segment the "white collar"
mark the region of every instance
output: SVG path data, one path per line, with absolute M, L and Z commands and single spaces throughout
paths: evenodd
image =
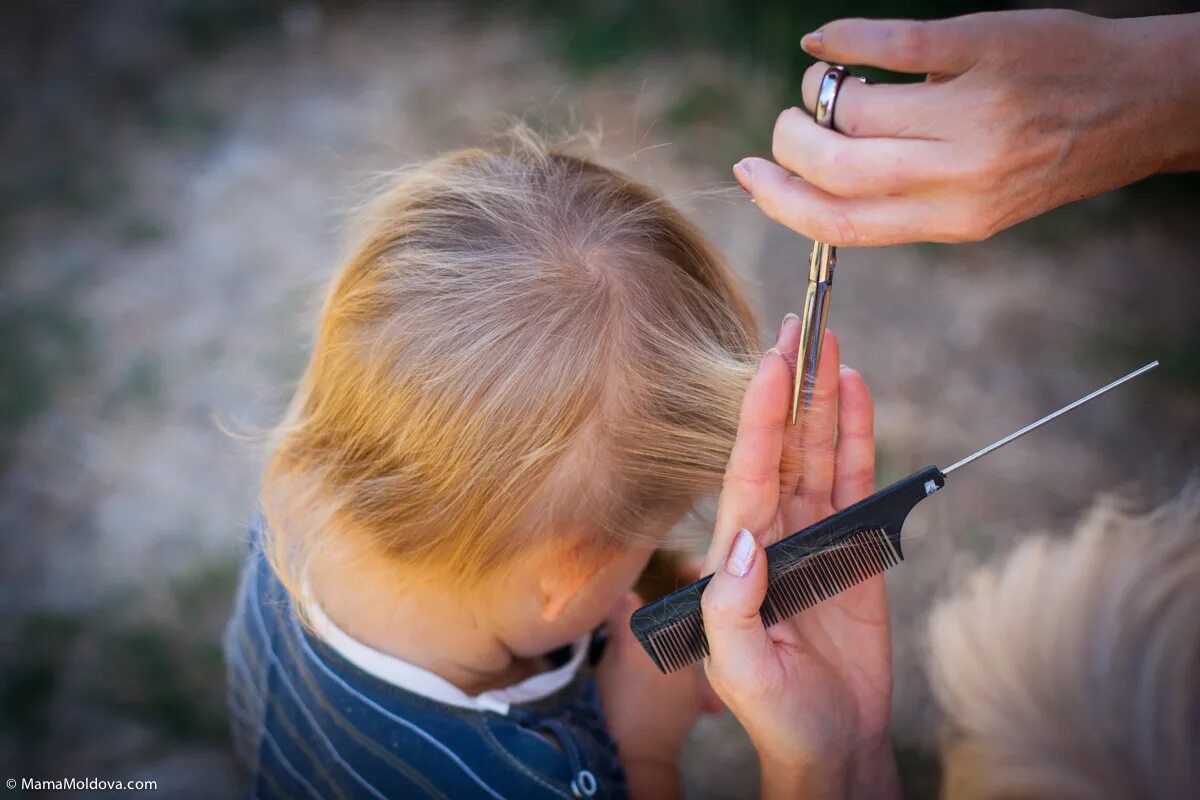
M 507 714 L 511 705 L 531 702 L 548 696 L 567 685 L 575 676 L 588 650 L 591 636 L 587 633 L 571 644 L 571 656 L 566 663 L 550 671 L 539 673 L 511 686 L 490 690 L 471 696 L 436 674 L 419 666 L 374 649 L 355 639 L 338 627 L 314 601 L 305 605 L 308 620 L 316 633 L 325 643 L 356 667 L 390 684 L 435 701 L 458 707 Z

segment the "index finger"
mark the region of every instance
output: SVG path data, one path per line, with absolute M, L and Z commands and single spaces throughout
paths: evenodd
M 778 350 L 773 348 L 765 354 L 755 375 L 749 383 L 742 406 L 737 437 L 730 456 L 718 505 L 716 526 L 705 564 L 706 572 L 714 571 L 724 560 L 736 532 L 744 527 L 759 536 L 770 526 L 777 514 L 780 492 L 780 466 L 786 422 L 790 403 L 790 369 Z
M 845 64 L 868 65 L 905 73 L 958 74 L 971 67 L 980 55 L 973 33 L 975 14 L 962 17 L 930 21 L 904 20 L 841 19 L 828 23 L 802 39 L 801 45 L 810 54 L 827 60 Z
M 767 159 L 749 157 L 738 163 L 734 171 L 742 185 L 752 194 L 760 210 L 772 219 L 810 238 L 841 246 L 876 246 L 921 241 L 942 242 L 975 241 L 982 237 L 975 232 L 972 208 L 965 204 L 945 205 L 920 196 L 847 198 L 833 196 Z

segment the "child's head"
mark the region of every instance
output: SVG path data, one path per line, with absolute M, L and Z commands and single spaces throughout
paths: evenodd
M 335 553 L 396 565 L 397 575 L 473 587 L 525 560 L 552 553 L 564 574 L 586 574 L 659 540 L 697 498 L 718 488 L 758 342 L 752 315 L 731 271 L 703 237 L 661 197 L 626 176 L 520 135 L 503 148 L 458 151 L 414 169 L 383 195 L 369 218 L 365 234 L 336 277 L 323 309 L 315 347 L 266 471 L 263 500 L 272 530 L 272 559 L 295 590 L 311 560 Z

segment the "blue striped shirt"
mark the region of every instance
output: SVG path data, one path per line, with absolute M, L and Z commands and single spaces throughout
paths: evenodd
M 591 669 L 585 665 L 567 686 L 537 701 L 509 706 L 507 713 L 459 707 L 429 699 L 361 670 L 303 627 L 292 601 L 263 554 L 258 521 L 252 534 L 250 551 L 225 637 L 229 703 L 235 748 L 251 772 L 250 797 L 266 798 L 625 798 L 628 792 L 615 744 L 606 730 Z

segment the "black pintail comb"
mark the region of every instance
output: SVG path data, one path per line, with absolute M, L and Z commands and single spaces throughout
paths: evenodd
M 903 523 L 914 506 L 945 485 L 947 474 L 1013 441 L 1159 365 L 1156 360 L 941 470 L 936 465 L 924 468 L 861 501 L 767 547 L 768 589 L 760 612 L 764 625 L 768 627 L 885 571 L 903 560 L 901 537 Z M 708 655 L 709 647 L 701 610 L 701 597 L 712 576 L 707 576 L 636 610 L 630 623 L 633 633 L 662 672 L 673 672 Z

